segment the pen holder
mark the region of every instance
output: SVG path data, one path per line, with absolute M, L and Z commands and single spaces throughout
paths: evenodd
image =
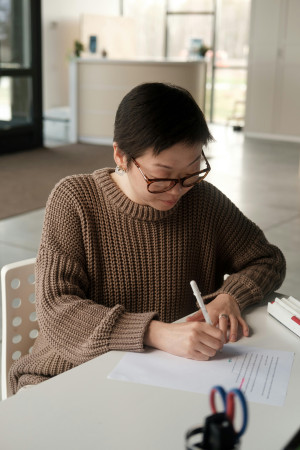
M 195 450 L 199 449 L 214 450 L 236 450 L 240 448 L 240 441 L 238 438 L 237 434 L 234 430 L 232 424 L 225 413 L 216 413 L 206 418 L 204 427 L 197 427 L 190 429 L 186 434 L 185 439 L 186 447 L 185 445 L 186 450 Z M 203 441 L 199 441 L 203 435 Z

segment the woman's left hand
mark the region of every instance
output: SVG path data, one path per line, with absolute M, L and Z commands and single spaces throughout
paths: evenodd
M 249 337 L 249 328 L 245 320 L 241 317 L 241 313 L 238 305 L 234 298 L 227 294 L 220 294 L 212 301 L 206 305 L 206 308 L 214 326 L 218 325 L 220 330 L 223 332 L 226 342 L 228 341 L 235 342 L 238 338 L 238 332 L 239 324 L 242 329 L 243 336 Z M 201 309 L 192 315 L 188 317 L 186 321 L 205 321 Z M 227 333 L 229 328 L 229 334 Z

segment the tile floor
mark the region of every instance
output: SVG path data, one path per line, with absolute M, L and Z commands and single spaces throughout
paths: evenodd
M 242 133 L 234 133 L 230 127 L 213 126 L 211 130 L 216 140 L 209 148 L 207 152 L 212 168 L 208 180 L 214 184 L 228 196 L 243 212 L 262 228 L 270 241 L 281 248 L 287 259 L 287 276 L 280 290 L 283 294 L 288 294 L 300 299 L 300 179 L 299 174 L 300 144 L 272 142 L 253 139 L 245 139 Z M 0 267 L 8 263 L 36 256 L 40 238 L 44 213 L 44 208 L 29 213 L 5 219 L 0 221 Z

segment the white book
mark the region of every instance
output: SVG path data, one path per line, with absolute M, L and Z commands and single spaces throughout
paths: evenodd
M 268 313 L 271 315 L 288 328 L 300 337 L 300 301 L 292 297 L 287 298 L 289 299 L 281 299 L 275 298 L 274 302 L 269 302 L 267 308 Z

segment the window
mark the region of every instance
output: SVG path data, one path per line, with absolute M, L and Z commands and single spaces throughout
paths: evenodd
M 242 126 L 244 125 L 244 119 L 246 95 L 248 55 L 249 26 L 250 22 L 250 0 L 221 0 L 218 13 L 217 42 L 216 51 L 213 108 L 212 118 L 215 123 L 229 123 Z
M 138 56 L 149 57 L 162 57 L 165 53 L 166 57 L 184 59 L 194 57 L 191 50 L 193 45 L 200 43 L 209 48 L 205 56 L 207 63 L 207 85 L 205 115 L 212 121 L 218 123 L 236 123 L 243 125 L 246 94 L 246 84 L 250 11 L 251 0 L 164 0 L 145 0 L 139 2 L 135 0 L 123 0 L 122 13 L 127 16 L 136 18 L 139 42 L 138 43 Z M 214 54 L 214 44 L 216 49 Z
M 41 19 L 40 15 L 41 9 L 40 0 L 0 0 L 0 152 L 34 148 L 42 145 L 42 105 L 41 80 Z

